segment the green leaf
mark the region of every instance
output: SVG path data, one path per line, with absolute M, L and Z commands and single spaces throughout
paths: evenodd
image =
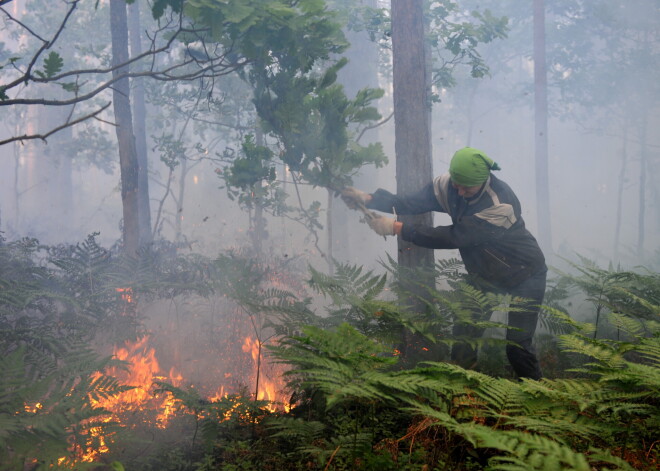
M 45 58 L 44 63 L 44 68 L 43 72 L 39 71 L 35 72 L 42 78 L 51 78 L 61 71 L 63 66 L 63 60 L 57 52 L 53 51 Z
M 63 89 L 69 92 L 76 93 L 79 89 L 80 88 L 76 83 L 70 82 L 69 83 L 65 83 L 59 84 Z

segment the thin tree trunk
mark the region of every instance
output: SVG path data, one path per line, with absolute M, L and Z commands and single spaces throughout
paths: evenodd
M 21 209 L 20 202 L 21 195 L 20 192 L 20 153 L 18 147 L 19 143 L 18 142 L 14 144 L 14 149 L 13 188 L 14 198 L 13 196 L 14 208 L 14 231 L 18 233 L 20 226 Z
M 394 109 L 397 194 L 405 194 L 417 191 L 432 180 L 431 143 L 430 134 L 430 103 L 427 73 L 427 57 L 425 53 L 423 0 L 396 0 L 391 2 L 393 58 L 393 93 Z M 398 238 L 398 263 L 405 270 L 413 269 L 418 270 L 430 269 L 434 262 L 433 251 L 419 247 Z M 428 296 L 426 288 L 434 283 L 432 277 L 420 275 L 415 277 L 406 288 L 411 291 L 411 296 L 404 302 L 418 312 L 425 310 L 425 305 L 421 300 Z M 432 215 L 427 213 L 422 215 L 406 216 L 399 217 L 405 225 L 413 224 L 432 225 Z M 407 357 L 417 349 L 412 343 L 417 343 L 406 334 L 403 343 L 400 347 L 402 356 Z
M 327 188 L 327 196 L 328 200 L 326 217 L 327 235 L 327 244 L 326 261 L 328 265 L 328 273 L 333 276 L 334 270 L 334 256 L 333 252 L 334 242 L 334 230 L 333 217 L 334 209 L 333 191 Z
M 534 115 L 535 127 L 535 153 L 538 237 L 541 247 L 547 251 L 552 251 L 552 243 L 550 209 L 550 198 L 548 168 L 548 114 L 547 91 L 546 53 L 545 38 L 545 11 L 544 0 L 534 0 L 533 11 L 534 35 L 533 41 L 534 47 L 534 79 L 535 101 Z
M 120 160 L 123 213 L 123 234 L 124 252 L 128 255 L 134 256 L 137 252 L 140 242 L 138 194 L 138 167 L 137 154 L 133 130 L 128 78 L 119 79 L 113 88 L 113 101 Z M 125 0 L 110 0 L 112 48 L 112 60 L 113 66 L 124 63 L 128 60 L 128 31 L 126 5 Z M 113 70 L 113 77 L 117 77 L 126 72 L 125 66 Z
M 134 119 L 133 123 L 136 142 L 136 148 L 138 163 L 138 193 L 139 215 L 140 243 L 142 245 L 151 243 L 152 239 L 150 204 L 149 195 L 148 164 L 148 155 L 146 133 L 146 113 L 144 83 L 144 78 L 134 78 L 132 82 Z M 131 55 L 134 57 L 142 53 L 139 2 L 128 5 L 129 17 Z
M 617 207 L 615 223 L 615 229 L 613 253 L 614 253 L 614 260 L 617 261 L 619 256 L 620 232 L 622 221 L 623 195 L 628 156 L 628 125 L 624 122 L 623 135 L 623 144 L 621 169 L 619 174 L 619 178 L 617 196 Z
M 648 108 L 642 106 L 642 115 L 640 121 L 641 130 L 640 139 L 640 168 L 639 191 L 639 206 L 638 229 L 637 252 L 641 260 L 644 252 L 645 232 L 646 197 L 646 186 L 648 166 L 647 137 L 647 133 L 648 117 L 647 112 Z
M 175 239 L 178 243 L 183 241 L 182 225 L 183 217 L 186 180 L 188 170 L 188 160 L 185 156 L 181 161 L 178 197 L 177 201 L 176 212 Z
M 344 88 L 347 97 L 352 98 L 363 88 L 379 88 L 378 68 L 379 64 L 378 47 L 369 37 L 367 31 L 356 31 L 346 28 L 344 32 L 350 45 L 343 55 L 350 61 L 339 72 L 338 81 Z M 364 224 L 348 224 L 347 221 L 356 221 L 356 214 L 340 201 L 336 199 L 332 200 L 331 217 L 327 225 L 332 232 L 331 238 L 333 246 L 328 248 L 328 255 L 334 260 L 358 264 L 363 260 L 360 259 L 371 251 L 372 231 Z M 376 188 L 380 172 L 373 165 L 361 168 L 359 174 L 354 177 L 353 185 L 363 190 L 371 191 Z M 379 128 L 371 130 L 363 135 L 360 141 L 361 146 L 379 142 Z M 361 7 L 378 8 L 376 0 L 355 0 L 354 5 Z
M 263 250 L 263 243 L 266 238 L 266 222 L 263 211 L 263 202 L 261 196 L 262 182 L 260 181 L 255 184 L 256 189 L 260 191 L 254 194 L 260 195 L 255 200 L 255 210 L 254 217 L 252 220 L 252 238 L 256 256 L 261 257 Z M 256 142 L 256 146 L 264 146 L 264 137 L 261 129 L 258 125 L 255 132 Z

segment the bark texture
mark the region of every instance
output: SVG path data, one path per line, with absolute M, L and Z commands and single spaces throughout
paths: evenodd
M 430 128 L 430 105 L 424 44 L 423 2 L 419 0 L 397 0 L 392 3 L 393 80 L 397 193 L 404 194 L 418 190 L 432 181 L 432 170 Z M 433 251 L 415 246 L 400 239 L 398 245 L 398 260 L 401 265 L 412 268 L 433 265 Z M 423 215 L 400 217 L 404 224 L 432 224 L 432 215 L 428 213 Z
M 397 191 L 400 195 L 416 191 L 432 181 L 432 169 L 430 127 L 430 115 L 431 107 L 425 43 L 423 0 L 397 0 L 391 2 L 393 58 L 393 89 Z M 422 300 L 428 297 L 428 286 L 433 286 L 434 280 L 430 273 L 434 260 L 433 251 L 413 245 L 399 238 L 397 243 L 398 249 L 398 262 L 404 273 L 416 270 L 414 275 L 406 276 L 402 283 L 410 296 L 400 301 L 416 312 L 424 312 L 427 306 Z M 431 359 L 425 354 L 430 352 L 423 339 L 404 330 L 399 348 L 404 364 L 414 364 L 418 361 Z M 420 224 L 429 226 L 433 224 L 432 213 L 401 217 L 400 219 L 406 225 Z
M 129 82 L 127 78 L 119 78 L 113 88 L 113 103 L 119 151 L 121 176 L 121 189 L 123 209 L 123 247 L 126 254 L 132 256 L 136 254 L 140 244 L 139 233 L 138 180 L 138 161 L 132 123 Z M 113 66 L 126 63 L 128 59 L 128 30 L 126 5 L 125 0 L 110 0 L 111 26 Z M 113 78 L 119 77 L 126 72 L 126 67 L 117 67 L 113 72 Z
M 548 253 L 552 251 L 550 204 L 548 150 L 548 113 L 547 90 L 546 52 L 545 35 L 545 0 L 534 0 L 533 13 L 534 33 L 534 90 L 535 106 L 534 110 L 535 130 L 535 160 L 538 231 L 537 238 L 544 252 Z
M 138 194 L 139 214 L 140 244 L 149 244 L 152 240 L 151 217 L 149 194 L 148 167 L 148 155 L 146 133 L 146 112 L 144 82 L 143 78 L 132 79 L 132 99 L 134 120 L 133 124 L 138 164 Z M 142 53 L 140 17 L 140 6 L 139 1 L 128 5 L 128 18 L 131 55 L 135 57 Z

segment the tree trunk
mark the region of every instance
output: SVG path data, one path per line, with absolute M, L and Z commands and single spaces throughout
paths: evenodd
M 533 11 L 534 35 L 533 41 L 534 47 L 534 74 L 535 106 L 534 110 L 535 130 L 535 154 L 538 236 L 539 243 L 544 250 L 552 252 L 551 220 L 550 215 L 550 198 L 548 168 L 548 115 L 547 92 L 546 53 L 545 40 L 545 13 L 544 0 L 534 0 Z
M 151 216 L 149 194 L 148 165 L 148 155 L 146 133 L 146 112 L 144 86 L 144 78 L 137 78 L 132 80 L 134 124 L 134 130 L 138 163 L 138 194 L 139 216 L 140 244 L 142 245 L 151 243 L 152 239 Z M 131 55 L 134 57 L 142 53 L 139 2 L 128 5 L 129 17 Z
M 358 217 L 356 213 L 329 193 L 329 209 L 331 216 L 328 221 L 329 238 L 332 242 L 332 246 L 328 248 L 328 256 L 337 261 L 359 265 L 372 249 L 373 233 L 367 225 L 357 223 Z M 367 31 L 354 31 L 347 28 L 344 32 L 351 46 L 343 54 L 349 61 L 339 72 L 338 81 L 344 88 L 347 97 L 352 98 L 363 88 L 379 88 L 378 70 L 379 66 L 378 47 L 369 37 Z M 353 186 L 366 191 L 372 191 L 376 188 L 379 177 L 379 171 L 373 165 L 361 168 L 359 173 L 353 180 Z M 364 134 L 359 143 L 364 146 L 379 141 L 379 127 Z M 356 0 L 353 4 L 374 8 L 378 6 L 376 0 Z
M 423 2 L 419 0 L 400 0 L 392 2 L 393 80 L 397 193 L 404 194 L 416 191 L 431 181 L 432 173 L 430 129 L 430 104 L 426 76 L 426 65 L 424 44 Z M 429 266 L 433 264 L 433 254 L 432 250 L 417 247 L 400 239 L 398 260 L 401 265 L 411 268 Z M 432 224 L 432 215 L 428 213 L 423 215 L 407 216 L 399 217 L 406 224 Z
M 24 231 L 46 243 L 54 243 L 60 239 L 68 240 L 79 235 L 74 232 L 76 217 L 73 195 L 71 156 L 62 150 L 62 144 L 72 141 L 72 128 L 66 128 L 49 137 L 47 141 L 35 140 L 19 144 L 22 161 L 19 192 L 23 221 L 19 230 Z M 71 106 L 56 107 L 39 105 L 27 109 L 26 128 L 35 133 L 43 133 L 64 123 L 71 112 Z M 62 97 L 62 90 L 50 85 L 49 93 L 56 97 Z
M 625 184 L 625 179 L 628 157 L 628 127 L 627 123 L 624 123 L 623 132 L 623 139 L 622 158 L 621 169 L 619 174 L 619 178 L 617 196 L 617 205 L 615 225 L 614 245 L 613 249 L 614 259 L 615 263 L 619 256 L 620 232 L 622 221 L 623 195 Z
M 333 223 L 335 210 L 336 208 L 334 204 L 333 191 L 327 188 L 327 211 L 326 216 L 327 238 L 326 261 L 328 265 L 328 273 L 333 276 L 334 272 L 334 265 L 335 257 L 334 259 L 335 227 L 336 227 Z M 339 224 L 339 226 L 345 227 L 345 224 Z
M 181 161 L 179 183 L 178 197 L 176 200 L 176 211 L 175 234 L 175 240 L 180 243 L 184 240 L 182 227 L 184 215 L 183 216 L 186 184 L 186 179 L 188 171 L 188 160 L 184 155 Z
M 251 218 L 251 234 L 256 257 L 260 258 L 263 252 L 263 242 L 267 239 L 266 226 L 266 220 L 264 216 L 263 205 L 263 201 L 261 194 L 263 182 L 260 181 L 255 184 L 255 190 L 253 194 L 258 195 L 254 202 L 254 206 L 255 210 L 254 214 L 254 218 Z M 264 136 L 260 125 L 255 128 L 255 137 L 257 146 L 264 146 Z
M 132 123 L 129 83 L 127 78 L 119 79 L 113 88 L 113 101 L 120 160 L 123 213 L 123 235 L 124 253 L 131 256 L 136 255 L 140 242 L 138 192 L 138 171 L 139 167 Z M 126 5 L 125 0 L 110 0 L 112 48 L 112 62 L 113 66 L 124 63 L 128 60 L 128 33 Z M 117 77 L 126 72 L 126 67 L 121 67 L 113 70 L 113 77 Z
M 397 194 L 406 194 L 416 191 L 432 181 L 432 170 L 430 128 L 430 101 L 427 74 L 427 62 L 425 53 L 423 0 L 397 0 L 391 2 L 393 59 L 393 93 L 394 109 Z M 432 267 L 434 262 L 433 251 L 413 245 L 398 238 L 398 263 L 405 270 L 414 269 L 423 271 Z M 417 296 L 424 298 L 428 296 L 426 287 L 433 285 L 433 278 L 427 275 L 419 275 L 405 288 L 411 291 L 411 296 L 404 302 L 419 313 L 425 310 L 425 305 Z M 431 213 L 421 215 L 401 216 L 400 220 L 406 225 L 413 224 L 432 225 L 433 221 Z M 403 356 L 408 358 L 415 349 L 417 342 L 406 336 L 400 350 Z
M 642 107 L 642 115 L 640 121 L 640 168 L 639 191 L 639 205 L 638 228 L 637 253 L 642 262 L 644 253 L 645 229 L 646 201 L 646 184 L 648 168 L 647 133 L 648 120 L 647 111 L 648 107 Z

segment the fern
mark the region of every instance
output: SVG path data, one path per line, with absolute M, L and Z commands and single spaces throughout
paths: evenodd
M 571 350 L 598 360 L 601 369 L 588 370 L 598 378 L 591 380 L 568 379 L 514 382 L 501 378 L 495 378 L 445 363 L 427 363 L 413 370 L 390 371 L 387 364 L 372 359 L 366 364 L 356 352 L 378 353 L 374 343 L 351 332 L 347 325 L 341 332 L 324 332 L 319 329 L 303 330 L 308 335 L 285 340 L 286 347 L 275 351 L 279 359 L 293 366 L 289 375 L 299 377 L 298 386 L 317 389 L 324 395 L 328 410 L 346 407 L 353 402 L 387 405 L 405 404 L 409 413 L 434 419 L 428 427 L 438 427 L 455 437 L 469 441 L 480 452 L 491 456 L 488 469 L 586 469 L 603 462 L 608 463 L 609 469 L 630 469 L 629 465 L 604 451 L 618 444 L 622 437 L 630 437 L 630 427 L 646 435 L 657 426 L 659 414 L 653 399 L 658 393 L 652 388 L 641 390 L 647 382 L 636 375 L 635 368 L 643 365 L 630 366 L 617 351 L 617 344 L 587 338 L 578 332 L 564 336 L 564 345 Z M 627 372 L 623 378 L 612 378 L 613 372 Z M 589 442 L 602 446 L 589 449 L 585 446 Z M 647 376 L 653 377 L 655 372 L 643 370 Z M 626 385 L 635 384 L 635 389 Z
M 89 430 L 96 428 L 109 436 L 116 424 L 103 420 L 97 420 L 106 414 L 105 410 L 93 407 L 92 401 L 100 398 L 113 396 L 125 391 L 127 387 L 119 385 L 116 380 L 96 373 L 111 365 L 111 359 L 98 360 L 87 348 L 73 347 L 61 359 L 59 363 L 36 373 L 26 361 L 26 348 L 18 349 L 0 359 L 0 373 L 4 376 L 0 389 L 0 464 L 0 469 L 22 469 L 23 463 L 37 459 L 37 469 L 48 469 L 62 458 L 74 462 L 78 460 L 75 446 L 86 447 L 94 440 Z
M 497 470 L 512 469 L 528 470 L 532 469 L 547 470 L 576 470 L 590 471 L 591 467 L 585 455 L 574 451 L 569 447 L 556 442 L 541 435 L 515 431 L 505 431 L 494 434 L 489 428 L 474 424 L 467 426 L 462 426 L 458 431 L 478 447 L 498 450 L 501 454 L 491 458 L 487 469 Z

